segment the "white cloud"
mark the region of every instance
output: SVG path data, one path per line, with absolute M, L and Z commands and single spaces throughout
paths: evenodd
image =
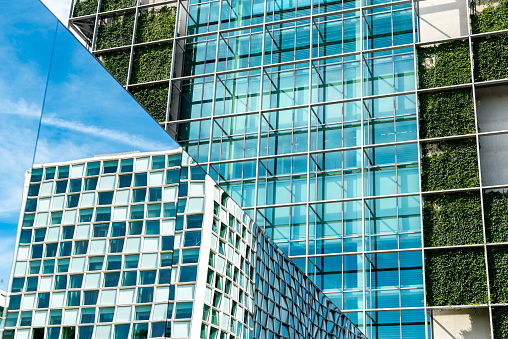
M 70 11 L 71 1 L 69 0 L 40 0 L 64 25 L 67 25 Z

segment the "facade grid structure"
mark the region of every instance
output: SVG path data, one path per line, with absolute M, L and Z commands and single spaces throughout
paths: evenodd
M 264 233 L 252 220 L 186 153 L 179 151 L 145 153 L 131 152 L 36 166 L 26 175 L 24 208 L 18 234 L 19 238 L 13 269 L 4 338 L 90 339 L 95 338 L 257 338 L 273 336 L 280 338 L 299 338 L 320 337 L 361 339 L 366 337 Z
M 156 80 L 167 88 L 165 111 L 156 111 L 144 106 L 160 123 L 181 144 L 299 266 L 370 338 L 401 338 L 438 337 L 442 314 L 475 318 L 482 323 L 480 335 L 504 338 L 508 324 L 506 270 L 506 189 L 508 182 L 499 154 L 508 145 L 504 111 L 508 65 L 504 65 L 508 19 L 507 1 L 424 1 L 355 0 L 321 1 L 223 1 L 182 1 L 160 4 L 176 8 L 175 32 L 165 38 L 173 44 L 170 76 Z M 92 54 L 104 53 L 95 46 L 101 30 L 83 24 L 93 17 L 107 16 L 99 3 L 89 17 L 76 15 L 69 21 L 76 32 L 88 32 Z M 460 274 L 464 283 L 450 283 L 449 276 Z M 147 5 L 141 2 L 130 8 L 137 11 Z M 136 58 L 133 45 L 129 59 Z

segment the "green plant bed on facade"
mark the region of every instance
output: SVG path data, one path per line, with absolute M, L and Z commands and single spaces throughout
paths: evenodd
M 131 79 L 132 84 L 168 79 L 170 77 L 172 53 L 172 44 L 164 44 L 162 45 L 151 45 L 135 49 Z
M 487 281 L 483 248 L 470 248 L 466 249 L 434 250 L 426 251 L 425 255 L 427 304 L 430 306 L 463 305 L 483 304 L 487 302 Z
M 479 186 L 478 169 L 476 139 L 459 139 L 436 142 L 426 143 L 422 145 L 422 152 L 423 156 L 421 161 L 422 173 L 422 189 L 425 191 L 431 191 L 462 188 L 475 187 Z
M 471 82 L 471 75 L 469 49 L 469 44 L 467 40 L 462 41 L 454 41 L 440 44 L 435 46 L 421 47 L 417 47 L 419 88 L 430 88 L 439 87 L 462 84 Z
M 124 15 L 102 20 L 108 20 L 109 22 L 99 25 L 97 36 L 96 49 L 103 49 L 129 45 L 132 43 L 132 38 L 134 23 L 134 13 L 127 13 Z
M 168 84 L 163 84 L 159 85 L 152 85 L 136 87 L 129 90 L 134 97 L 150 114 L 157 122 L 164 122 L 166 118 L 166 112 L 168 96 Z
M 141 14 L 138 19 L 136 38 L 136 42 L 140 43 L 170 38 L 174 37 L 174 33 L 176 18 L 176 9 L 173 7 L 163 7 L 157 11 L 153 9 Z
M 504 242 L 508 242 L 508 193 L 494 192 L 489 192 L 484 194 L 484 200 L 485 218 L 487 242 L 491 243 Z
M 420 138 L 430 138 L 457 135 L 475 133 L 475 120 L 472 93 L 470 89 L 425 93 L 419 94 L 419 108 Z
M 495 6 L 492 2 L 485 8 L 481 12 L 471 15 L 471 28 L 473 34 L 490 32 L 495 31 L 501 30 L 508 29 L 508 0 L 500 0 Z M 478 1 L 478 5 L 479 5 L 484 3 L 488 1 Z M 477 3 L 476 1 L 472 1 L 473 5 Z
M 488 258 L 491 299 L 492 303 L 508 303 L 508 247 L 496 247 L 498 246 L 488 248 Z
M 95 14 L 97 10 L 98 4 L 98 0 L 85 0 L 83 1 L 77 2 L 74 7 L 73 13 L 73 17 L 77 17 L 86 15 Z
M 508 339 L 508 307 L 493 307 L 492 309 L 493 317 L 493 321 L 494 337 L 497 339 Z
M 474 72 L 476 81 L 484 81 L 508 78 L 508 35 L 497 35 L 495 36 L 478 38 L 473 40 L 474 61 L 475 67 Z
M 479 192 L 474 192 L 470 193 L 457 193 L 426 196 L 423 211 L 424 242 L 426 247 L 435 246 L 445 246 L 474 244 L 483 243 L 483 232 L 481 208 L 481 201 Z
M 123 85 L 127 84 L 127 79 L 129 64 L 130 54 L 130 50 L 122 51 L 107 53 L 99 56 L 99 58 L 103 64 L 106 69 Z
M 102 0 L 101 3 L 101 10 L 102 12 L 115 10 L 125 8 L 134 7 L 136 4 L 136 0 Z

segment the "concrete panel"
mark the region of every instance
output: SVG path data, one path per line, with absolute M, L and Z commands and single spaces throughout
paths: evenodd
M 463 36 L 468 34 L 468 0 L 424 0 L 419 2 L 419 19 L 420 41 L 424 42 L 448 38 Z
M 477 110 L 479 128 L 479 132 L 486 132 L 508 130 L 508 86 L 497 86 L 495 87 L 481 88 L 476 90 Z
M 482 183 L 487 186 L 492 185 L 501 185 L 508 184 L 508 135 L 504 134 L 505 135 L 497 135 L 480 137 L 480 159 L 482 175 Z
M 488 309 L 467 309 L 463 310 L 447 309 L 442 310 L 433 310 L 432 327 L 432 339 L 483 339 L 490 338 L 490 326 Z

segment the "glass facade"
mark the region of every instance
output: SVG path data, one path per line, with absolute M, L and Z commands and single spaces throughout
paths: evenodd
M 77 338 L 81 339 L 104 338 L 261 338 L 266 337 L 293 338 L 325 337 L 336 338 L 366 338 L 356 327 L 266 235 L 238 205 L 184 152 L 178 150 L 170 152 L 142 153 L 137 152 L 100 156 L 76 161 L 35 166 L 26 176 L 24 208 L 10 290 L 10 297 L 3 338 Z

